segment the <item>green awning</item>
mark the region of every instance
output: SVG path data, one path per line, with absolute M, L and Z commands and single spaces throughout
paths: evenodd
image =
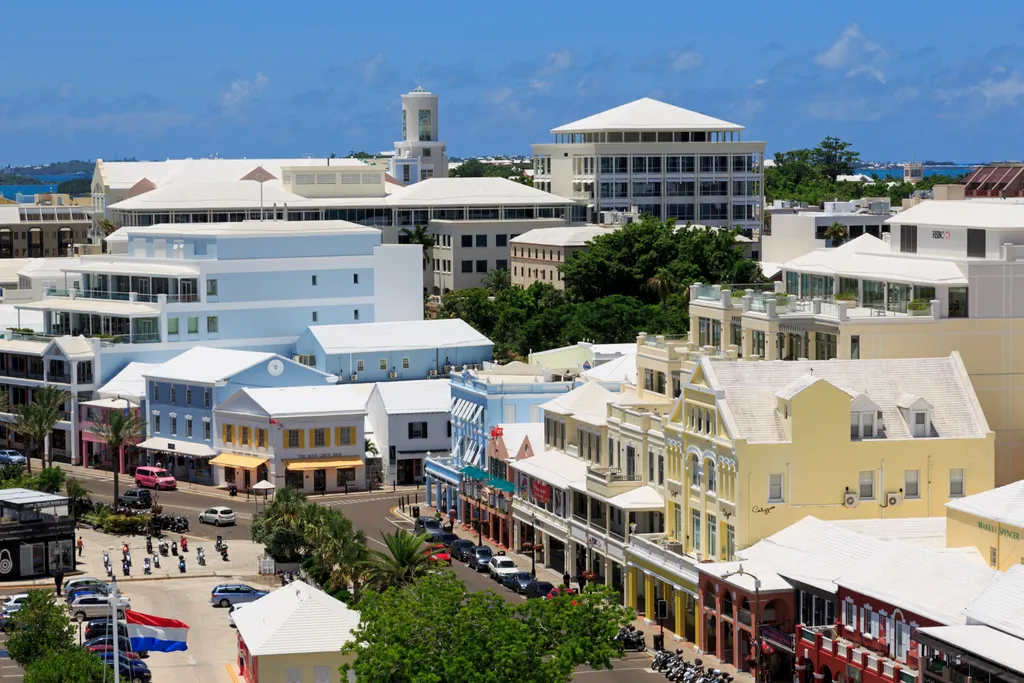
M 513 483 L 497 478 L 493 478 L 486 482 L 487 485 L 507 493 L 514 493 L 515 488 Z
M 472 466 L 466 466 L 461 469 L 462 474 L 471 479 L 484 480 L 491 478 L 491 475 L 487 472 L 479 468 Z

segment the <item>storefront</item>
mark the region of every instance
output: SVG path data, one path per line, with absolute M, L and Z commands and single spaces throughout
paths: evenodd
M 216 468 L 214 477 L 217 483 L 223 485 L 233 485 L 243 491 L 250 489 L 257 482 L 269 479 L 268 458 L 232 453 L 222 453 L 209 461 Z
M 206 484 L 214 484 L 214 468 L 210 462 L 217 454 L 212 448 L 204 444 L 194 442 L 157 438 L 148 439 L 138 445 L 142 452 L 139 465 L 162 467 L 172 474 L 178 482 Z
M 440 510 L 450 511 L 455 510 L 456 517 L 462 519 L 462 507 L 460 503 L 460 496 L 462 477 L 461 472 L 455 468 L 455 458 L 450 456 L 428 458 L 425 462 L 426 482 L 425 490 L 427 505 L 435 507 Z
M 329 457 L 289 460 L 283 461 L 285 472 L 285 486 L 308 493 L 346 492 L 366 489 L 365 465 L 362 458 L 358 456 Z
M 69 573 L 75 569 L 75 531 L 74 522 L 69 515 L 69 498 L 21 488 L 0 490 L 0 581 L 9 581 L 24 578 Z
M 139 412 L 136 405 L 129 404 L 123 399 L 112 399 L 102 398 L 84 402 L 79 405 L 79 452 L 82 457 L 82 466 L 104 469 L 112 471 L 115 466 L 120 466 L 119 473 L 133 475 L 140 463 L 140 451 L 136 443 L 124 444 L 123 454 L 109 453 L 106 441 L 103 436 L 93 431 L 107 422 L 108 413 L 112 410 L 123 411 L 128 404 L 132 412 L 138 416 Z

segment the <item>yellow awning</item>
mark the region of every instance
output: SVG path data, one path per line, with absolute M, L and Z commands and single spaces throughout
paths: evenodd
M 267 458 L 230 453 L 223 453 L 210 460 L 210 464 L 231 467 L 236 467 L 248 469 L 254 469 L 267 462 Z
M 301 460 L 290 460 L 285 462 L 287 470 L 300 471 L 333 468 L 352 468 L 363 465 L 363 461 L 361 457 L 357 456 L 347 456 L 343 457 Z

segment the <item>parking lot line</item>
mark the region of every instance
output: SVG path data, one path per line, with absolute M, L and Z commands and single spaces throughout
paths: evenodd
M 227 672 L 233 682 L 234 683 L 239 683 L 239 679 L 233 670 L 234 666 L 229 663 L 225 663 L 224 665 Z

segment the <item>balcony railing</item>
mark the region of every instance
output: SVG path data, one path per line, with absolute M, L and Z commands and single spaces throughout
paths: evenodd
M 600 467 L 593 467 L 588 470 L 588 475 L 603 480 L 608 483 L 619 482 L 638 482 L 643 480 L 641 474 L 633 474 L 623 473 L 620 468 Z
M 716 301 L 722 301 L 722 292 L 720 288 L 716 288 L 712 285 L 699 285 L 697 288 L 697 299 L 701 300 Z
M 695 581 L 697 580 L 696 559 L 684 554 L 681 543 L 671 542 L 665 533 L 644 534 L 632 533 L 629 538 L 629 551 L 645 557 L 658 566 L 662 566 L 678 574 L 684 578 L 688 577 Z
M 121 344 L 133 344 L 156 343 L 160 342 L 160 333 L 138 333 L 134 334 L 116 335 L 104 337 L 100 337 L 101 343 L 101 347 L 109 347 Z

